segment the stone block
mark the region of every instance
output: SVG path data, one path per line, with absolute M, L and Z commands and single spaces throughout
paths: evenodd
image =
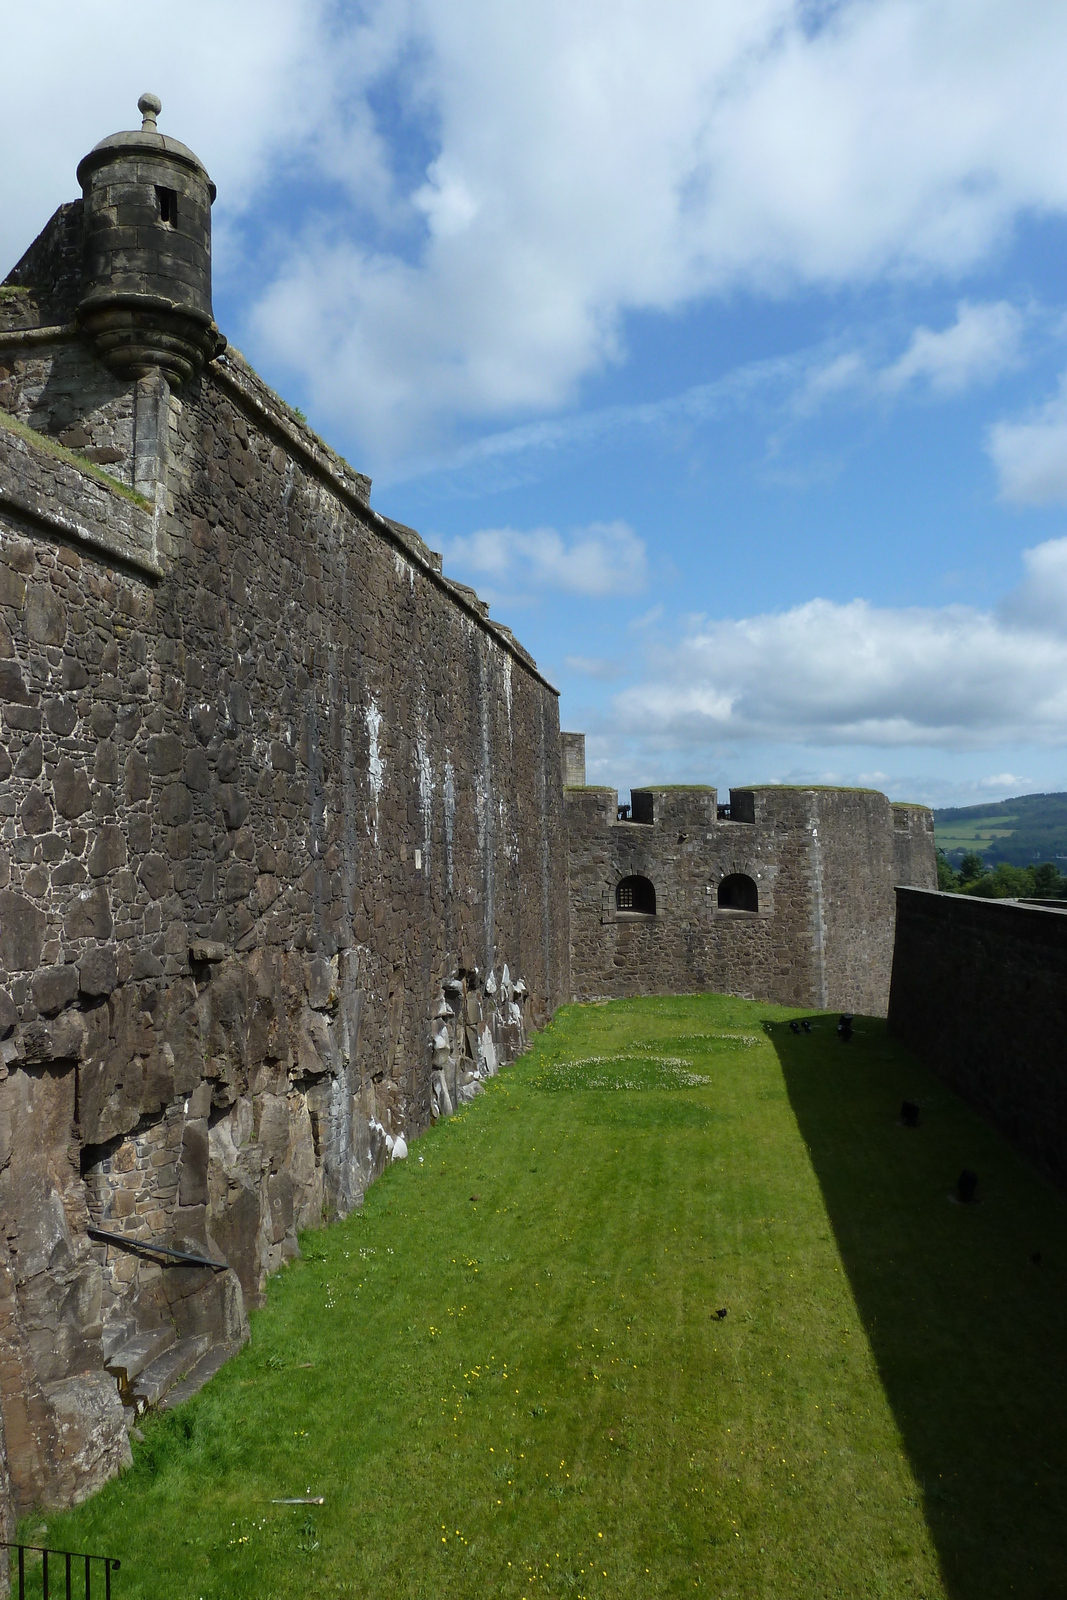
M 56 1468 L 48 1487 L 45 1504 L 55 1506 L 78 1505 L 133 1461 L 125 1424 L 125 1415 L 114 1379 L 104 1370 L 61 1379 L 47 1387 L 46 1398 L 54 1420 L 56 1435 Z
M 110 938 L 113 928 L 109 897 L 103 885 L 81 891 L 72 903 L 64 923 L 64 934 L 71 942 L 90 937 L 104 942 Z
M 243 825 L 250 812 L 250 803 L 244 795 L 230 783 L 220 786 L 219 799 L 227 827 L 234 832 Z
M 87 864 L 90 875 L 94 877 L 102 877 L 124 866 L 126 861 L 126 838 L 122 828 L 114 824 L 109 824 L 101 827 L 98 831 L 89 855 Z
M 89 997 L 108 996 L 118 985 L 118 964 L 116 950 L 102 946 L 88 952 L 78 964 L 78 980 L 81 993 Z
M 0 891 L 0 964 L 7 972 L 26 972 L 35 970 L 39 966 L 47 921 L 46 914 L 23 896 L 11 890 Z
M 153 776 L 162 777 L 181 770 L 183 762 L 183 748 L 181 739 L 177 735 L 161 734 L 148 738 L 147 759 L 149 770 Z
M 19 808 L 19 819 L 26 834 L 34 836 L 51 832 L 54 820 L 54 814 L 50 800 L 44 790 L 34 785 L 27 793 Z
M 193 799 L 190 791 L 183 783 L 175 783 L 165 787 L 160 798 L 158 813 L 160 822 L 166 827 L 176 827 L 189 822 L 193 811 Z
M 50 586 L 34 584 L 26 597 L 24 625 L 27 636 L 36 643 L 43 645 L 58 645 L 63 642 L 66 632 L 66 613 L 62 600 Z
M 78 993 L 78 973 L 73 966 L 65 965 L 41 969 L 36 974 L 31 985 L 35 1005 L 43 1016 L 53 1016 L 74 1002 Z
M 40 737 L 35 737 L 24 746 L 16 761 L 14 769 L 16 777 L 26 779 L 33 779 L 40 775 L 43 764 L 43 749 Z
M 186 1121 L 183 1138 L 178 1193 L 179 1205 L 185 1206 L 206 1204 L 208 1200 L 208 1177 L 209 1143 L 206 1121 Z
M 52 789 L 57 811 L 67 819 L 76 819 L 89 810 L 92 804 L 92 795 L 88 777 L 84 770 L 76 766 L 69 757 L 63 756 L 58 763 L 52 777 Z

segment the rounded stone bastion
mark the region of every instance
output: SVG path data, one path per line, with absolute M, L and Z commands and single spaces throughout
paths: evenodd
M 143 94 L 137 105 L 144 119 L 141 130 L 115 133 L 101 140 L 80 163 L 76 172 L 84 196 L 84 244 L 82 296 L 78 309 L 78 323 L 97 356 L 121 379 L 137 379 L 159 368 L 174 388 L 196 376 L 226 345 L 213 319 L 211 299 L 211 207 L 217 191 L 201 161 L 183 144 L 157 131 L 156 119 L 162 104 L 155 95 Z

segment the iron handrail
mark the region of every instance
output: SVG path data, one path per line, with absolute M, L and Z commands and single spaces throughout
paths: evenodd
M 84 1600 L 91 1600 L 91 1567 L 93 1562 L 102 1562 L 104 1570 L 104 1600 L 111 1600 L 111 1573 L 120 1569 L 121 1561 L 113 1557 L 63 1551 L 6 1541 L 0 1541 L 0 1549 L 17 1550 L 18 1590 L 18 1600 L 25 1600 L 25 1555 L 27 1551 L 42 1554 L 42 1600 L 50 1600 L 49 1571 L 49 1556 L 62 1557 L 65 1565 L 65 1600 L 73 1600 L 72 1587 L 72 1563 L 84 1561 Z
M 210 1267 L 216 1270 L 227 1270 L 229 1263 L 182 1251 L 149 1241 L 111 1233 L 91 1224 L 87 1229 L 88 1237 L 134 1250 L 146 1251 L 170 1257 L 180 1261 Z

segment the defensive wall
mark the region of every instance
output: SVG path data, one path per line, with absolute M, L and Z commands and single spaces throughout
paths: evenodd
M 620 806 L 615 789 L 586 786 L 581 735 L 563 735 L 571 890 L 571 983 L 576 998 L 716 990 L 780 1002 L 884 1015 L 887 1008 L 893 948 L 895 884 L 936 884 L 933 815 L 926 807 L 892 804 L 877 791 L 779 787 L 731 789 L 729 803 L 719 804 L 715 788 L 665 787 L 632 790 L 630 804 Z
M 267 1273 L 295 1252 L 297 1229 L 349 1211 L 390 1156 L 476 1088 L 569 993 L 566 879 L 551 863 L 563 827 L 557 694 L 471 590 L 449 581 L 418 535 L 371 510 L 368 481 L 335 456 L 223 341 L 210 317 L 210 180 L 193 154 L 157 133 L 149 104 L 142 130 L 105 140 L 79 170 L 84 198 L 61 209 L 0 290 L 0 810 L 0 1206 L 7 1239 L 0 1263 L 0 1403 L 15 1506 L 81 1499 L 128 1457 L 127 1430 L 134 1409 L 186 1377 L 196 1382 L 242 1337 Z
M 466 1099 L 568 998 L 711 988 L 816 1006 L 884 1010 L 896 883 L 934 883 L 932 816 L 868 791 L 737 789 L 723 808 L 713 789 L 638 789 L 622 816 L 615 791 L 585 788 L 583 736 L 559 733 L 557 693 L 472 590 L 447 578 L 419 535 L 369 506 L 370 482 L 337 456 L 228 348 L 211 315 L 211 181 L 196 155 L 156 128 L 157 101 L 142 96 L 143 127 L 104 139 L 78 167 L 83 197 L 61 208 L 0 288 L 0 1211 L 0 1528 L 15 1510 L 79 1501 L 129 1459 L 128 1428 L 143 1405 L 170 1403 L 197 1386 L 244 1337 L 267 1274 L 297 1252 L 297 1230 L 349 1211 L 384 1164 Z
M 1064 1069 L 1064 1040 L 1067 1036 L 1067 912 L 1061 909 L 902 887 L 897 890 L 896 936 L 888 1026 L 932 1070 L 1011 1141 L 1062 1188 L 1067 1188 L 1067 1073 Z

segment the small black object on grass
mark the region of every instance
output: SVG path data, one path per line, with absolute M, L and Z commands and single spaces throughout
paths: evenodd
M 812 1031 L 811 1024 L 807 1019 L 803 1019 L 801 1023 L 801 1027 L 804 1033 L 811 1034 Z
M 958 1200 L 962 1203 L 969 1204 L 975 1202 L 978 1183 L 978 1175 L 969 1169 L 963 1169 L 957 1181 L 956 1192 Z
M 728 1307 L 723 1307 L 717 1309 L 714 1315 L 719 1320 L 725 1319 L 728 1313 Z
M 906 1128 L 917 1128 L 920 1123 L 920 1108 L 917 1103 L 906 1100 L 901 1105 L 901 1121 Z
M 795 1035 L 799 1034 L 800 1030 L 799 1023 L 795 1020 L 790 1020 L 789 1025 L 790 1031 Z
M 842 1042 L 851 1042 L 852 1034 L 853 1015 L 845 1013 L 841 1015 L 840 1021 L 837 1026 L 837 1032 Z

